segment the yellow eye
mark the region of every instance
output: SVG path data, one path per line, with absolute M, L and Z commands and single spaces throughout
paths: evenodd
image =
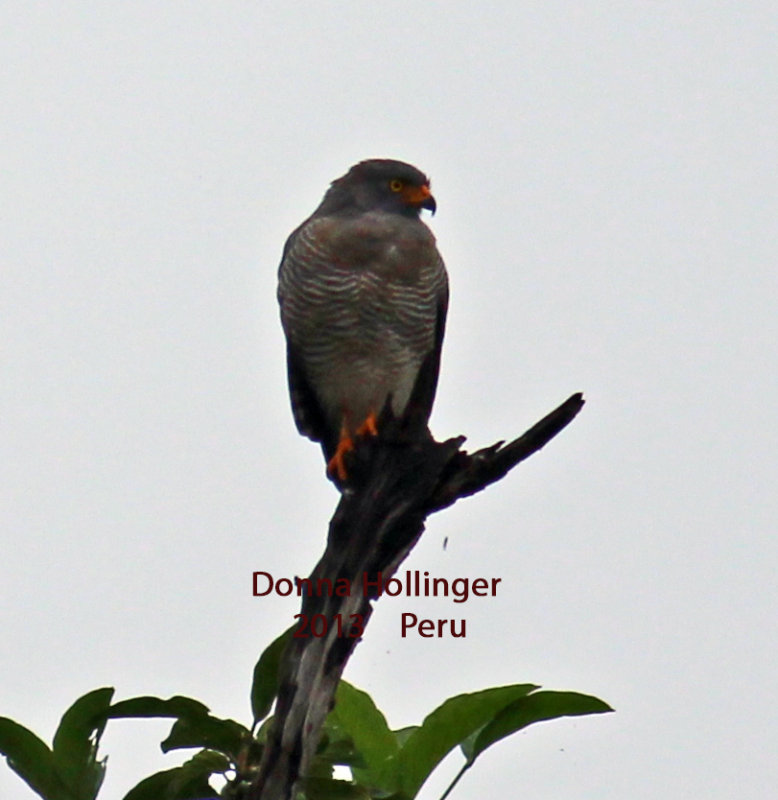
M 400 192 L 403 188 L 404 185 L 402 181 L 397 179 L 393 179 L 395 180 L 390 181 L 389 186 L 392 192 Z

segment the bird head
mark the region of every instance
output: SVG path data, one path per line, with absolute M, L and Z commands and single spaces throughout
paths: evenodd
M 354 210 L 361 212 L 379 210 L 417 218 L 423 208 L 435 213 L 436 203 L 430 189 L 430 181 L 423 173 L 411 165 L 404 162 L 388 159 L 370 159 L 356 164 L 343 176 L 334 181 L 321 204 L 319 211 L 325 213 Z

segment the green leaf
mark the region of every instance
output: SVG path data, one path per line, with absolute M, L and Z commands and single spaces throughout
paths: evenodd
M 279 668 L 282 655 L 294 629 L 298 626 L 293 625 L 276 638 L 263 652 L 254 668 L 250 699 L 254 725 L 266 717 L 270 710 L 278 691 L 279 679 Z
M 351 739 L 342 739 L 342 740 L 331 742 L 325 742 L 316 753 L 315 758 L 330 766 L 338 765 L 352 767 L 365 768 L 367 765 L 364 759 L 355 747 Z
M 152 696 L 142 696 L 121 701 L 109 707 L 107 718 L 140 718 L 161 717 L 188 718 L 208 715 L 209 708 L 199 701 L 185 696 L 177 696 L 167 699 L 163 699 Z
M 396 737 L 389 728 L 384 716 L 367 693 L 342 680 L 337 687 L 335 708 L 332 713 L 342 729 L 347 732 L 357 751 L 364 758 L 365 766 L 355 770 L 355 776 L 360 783 L 377 788 L 385 788 L 382 783 L 382 774 L 386 768 L 386 763 L 400 752 Z
M 126 794 L 124 800 L 204 800 L 209 797 L 218 800 L 218 793 L 203 776 L 193 778 L 184 774 L 181 767 L 156 773 L 140 782 Z
M 306 778 L 325 779 L 333 779 L 333 765 L 328 761 L 318 756 L 314 756 L 309 763 L 306 769 Z
M 466 762 L 440 799 L 445 800 L 465 773 L 473 764 L 479 754 L 496 742 L 536 722 L 568 716 L 575 716 L 609 712 L 614 710 L 598 698 L 573 692 L 544 691 L 531 694 L 512 703 L 496 715 L 493 720 L 467 738 L 462 744 L 462 750 L 466 758 Z
M 333 711 L 326 718 L 322 727 L 319 741 L 316 752 L 316 758 L 331 766 L 338 765 L 353 766 L 365 768 L 367 764 L 361 754 L 357 751 L 352 737 Z
M 0 717 L 0 751 L 7 759 L 8 765 L 39 795 L 47 800 L 77 800 L 56 771 L 53 753 L 46 744 L 27 728 L 6 717 Z
M 158 772 L 142 780 L 125 795 L 124 800 L 165 800 L 170 796 L 168 792 L 170 785 L 180 776 L 180 767 Z
M 348 781 L 320 778 L 304 778 L 299 782 L 304 791 L 306 800 L 370 800 L 371 795 L 367 788 L 352 783 Z
M 612 708 L 596 697 L 572 692 L 540 691 L 519 699 L 512 703 L 501 711 L 474 736 L 464 743 L 462 749 L 467 759 L 468 764 L 472 764 L 480 753 L 496 742 L 536 722 L 554 719 L 567 716 L 576 716 L 612 712 Z
M 203 774 L 221 774 L 233 768 L 232 762 L 223 753 L 207 749 L 204 749 L 196 754 L 184 764 L 181 768 L 190 775 Z
M 253 731 L 255 740 L 261 744 L 265 744 L 266 742 L 274 720 L 274 716 L 272 716 L 265 719 L 261 724 L 258 730 Z
M 408 726 L 404 728 L 391 731 L 396 741 L 399 748 L 402 748 L 407 740 L 414 732 L 418 730 L 420 726 Z
M 123 800 L 206 800 L 206 798 L 218 799 L 218 793 L 209 783 L 210 776 L 215 773 L 221 773 L 230 768 L 229 761 L 221 754 L 205 750 L 197 754 L 182 766 L 156 773 L 140 782 L 125 796 Z
M 189 718 L 179 718 L 174 724 L 169 735 L 161 744 L 162 751 L 166 753 L 175 749 L 194 747 L 204 747 L 229 755 L 235 761 L 243 743 L 251 737 L 250 731 L 242 725 L 231 719 L 221 719 L 208 715 Z
M 104 687 L 90 692 L 77 699 L 63 715 L 53 740 L 53 754 L 55 767 L 66 783 L 71 787 L 74 794 L 83 800 L 94 800 L 102 783 L 105 771 L 105 763 L 97 762 L 97 748 L 107 720 L 105 712 L 109 708 L 114 689 L 110 687 Z
M 525 696 L 538 687 L 530 683 L 493 688 L 474 693 L 464 694 L 450 698 L 428 716 L 420 727 L 407 738 L 398 755 L 390 764 L 392 780 L 385 779 L 383 783 L 397 788 L 410 798 L 414 797 L 430 774 L 447 753 L 491 720 L 504 708 L 521 697 Z
M 168 736 L 161 744 L 163 752 L 181 748 L 202 747 L 225 753 L 235 760 L 243 742 L 250 737 L 250 731 L 242 725 L 230 719 L 221 719 L 210 715 L 208 707 L 199 701 L 185 696 L 175 696 L 166 700 L 151 696 L 142 696 L 119 702 L 110 707 L 107 715 L 111 718 L 123 718 L 172 717 L 177 719 Z

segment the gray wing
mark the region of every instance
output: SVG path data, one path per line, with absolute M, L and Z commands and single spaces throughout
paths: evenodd
M 437 291 L 437 300 L 434 345 L 425 358 L 420 367 L 408 407 L 407 415 L 412 424 L 415 420 L 418 425 L 426 428 L 427 422 L 431 414 L 438 383 L 441 354 L 448 308 L 449 295 L 448 284 L 442 259 L 440 259 L 439 284 Z
M 311 260 L 313 253 L 306 248 L 294 247 L 302 230 L 306 225 L 307 221 L 292 232 L 285 244 L 279 271 L 278 297 L 281 313 L 281 318 L 287 341 L 287 374 L 291 405 L 296 426 L 301 434 L 321 444 L 327 459 L 331 458 L 335 451 L 339 432 L 331 430 L 327 424 L 327 417 L 306 375 L 303 356 L 295 340 L 295 329 L 298 312 L 296 306 L 301 288 L 299 283 L 311 266 L 302 262 Z

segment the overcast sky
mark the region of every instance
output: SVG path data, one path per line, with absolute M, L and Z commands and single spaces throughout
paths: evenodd
M 337 493 L 325 479 L 319 448 L 296 434 L 288 402 L 282 336 L 275 299 L 276 270 L 285 236 L 316 206 L 329 182 L 363 157 L 395 157 L 429 173 L 439 210 L 431 224 L 449 268 L 452 296 L 433 431 L 440 438 L 465 433 L 472 449 L 517 435 L 576 390 L 589 401 L 571 428 L 498 485 L 431 518 L 425 536 L 404 566 L 437 576 L 502 578 L 498 596 L 455 605 L 445 599 L 383 598 L 345 676 L 370 692 L 395 728 L 415 723 L 449 695 L 517 681 L 595 694 L 615 706 L 617 714 L 546 723 L 498 744 L 462 781 L 453 797 L 597 798 L 770 798 L 778 782 L 778 610 L 776 522 L 778 279 L 778 9 L 769 0 L 641 2 L 236 2 L 6 2 L 0 7 L 0 588 L 0 714 L 20 720 L 49 742 L 61 713 L 79 695 L 98 686 L 115 685 L 118 696 L 187 694 L 202 699 L 215 714 L 249 721 L 248 688 L 256 656 L 298 611 L 295 599 L 252 598 L 251 570 L 307 575 L 321 552 Z M 101 799 L 118 800 L 140 777 L 181 762 L 185 754 L 160 755 L 165 722 L 110 722 L 101 749 L 111 757 Z M 400 638 L 400 614 L 467 619 L 466 639 Z M 436 799 L 462 761 L 456 754 L 422 790 L 422 800 Z M 34 795 L 0 763 L 0 797 L 11 800 Z

